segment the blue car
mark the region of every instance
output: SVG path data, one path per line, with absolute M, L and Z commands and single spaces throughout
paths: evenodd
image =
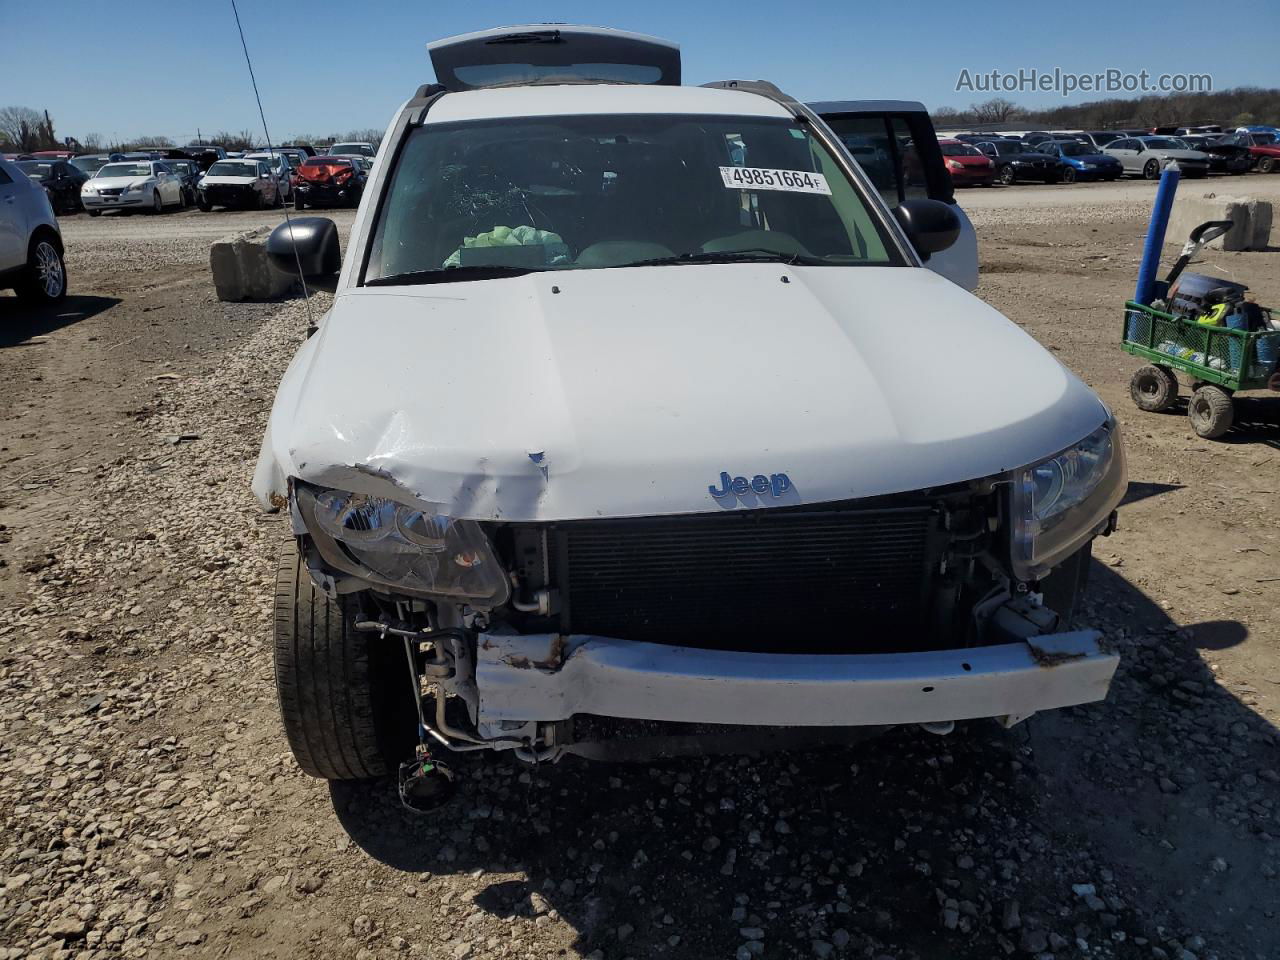
M 1078 180 L 1102 180 L 1113 181 L 1119 179 L 1123 173 L 1122 163 L 1116 158 L 1099 152 L 1095 148 L 1075 140 L 1041 141 L 1036 147 L 1040 152 L 1054 156 L 1060 161 L 1061 182 L 1069 183 Z

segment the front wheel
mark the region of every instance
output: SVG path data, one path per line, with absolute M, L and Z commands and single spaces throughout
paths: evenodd
M 97 217 L 101 216 L 102 211 L 95 209 L 91 209 L 87 211 L 90 217 Z
M 1014 185 L 1016 178 L 1015 171 L 1011 165 L 1003 167 L 999 172 L 998 177 L 1001 183 L 1005 185 Z
M 1195 390 L 1188 404 L 1188 417 L 1193 430 L 1200 437 L 1206 439 L 1217 439 L 1224 435 L 1232 425 L 1234 413 L 1232 397 L 1217 385 L 1205 384 Z
M 206 213 L 212 211 L 212 204 L 207 200 L 203 198 L 197 199 L 197 206 L 199 210 Z
M 26 267 L 16 289 L 18 296 L 25 300 L 38 305 L 56 303 L 64 298 L 67 284 L 65 264 L 62 253 L 54 241 L 46 237 L 41 237 L 33 242 Z
M 1270 173 L 1274 171 L 1276 167 L 1276 158 L 1269 156 L 1263 156 L 1258 163 L 1258 170 L 1262 173 Z
M 297 764 L 309 775 L 332 780 L 351 780 L 383 776 L 396 770 L 400 761 L 410 758 L 417 720 L 404 646 L 399 639 L 354 630 L 355 604 L 350 598 L 331 599 L 317 589 L 293 544 L 289 543 L 277 571 L 274 622 L 274 660 L 277 694 L 286 735 Z
M 1074 183 L 1077 177 L 1075 169 L 1072 167 L 1066 167 L 1061 171 L 1060 178 L 1062 183 Z
M 152 212 L 157 215 L 163 213 L 163 200 L 159 192 L 160 191 L 153 191 L 152 198 Z
M 1130 386 L 1131 399 L 1139 409 L 1149 412 L 1158 412 L 1167 409 L 1177 401 L 1179 389 L 1178 381 L 1171 371 L 1166 368 L 1154 365 L 1148 365 L 1136 370 L 1131 379 Z
M 1160 162 L 1152 158 L 1143 166 L 1143 175 L 1146 180 L 1155 180 L 1159 178 L 1161 170 Z

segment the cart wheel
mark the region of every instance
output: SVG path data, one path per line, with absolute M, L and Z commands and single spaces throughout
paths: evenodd
M 1168 369 L 1153 365 L 1147 365 L 1137 370 L 1131 378 L 1130 387 L 1131 396 L 1136 406 L 1143 411 L 1152 412 L 1162 411 L 1172 406 L 1178 397 L 1179 389 L 1177 379 Z
M 1219 387 L 1212 385 L 1205 385 L 1196 389 L 1188 404 L 1188 418 L 1193 429 L 1198 436 L 1207 439 L 1217 439 L 1227 432 L 1232 425 L 1234 409 L 1231 396 Z

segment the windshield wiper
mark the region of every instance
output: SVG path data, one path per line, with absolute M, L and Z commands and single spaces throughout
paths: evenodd
M 727 251 L 710 251 L 690 252 L 667 257 L 640 260 L 620 265 L 626 267 L 681 264 L 747 262 L 771 262 L 806 265 L 821 265 L 829 262 L 824 258 L 797 253 L 789 254 L 766 248 L 750 248 Z
M 365 286 L 381 286 L 422 285 L 426 284 L 490 279 L 517 276 L 539 271 L 544 268 L 525 266 L 491 265 L 472 265 L 468 266 L 452 266 L 443 268 L 408 272 L 375 278 L 365 282 Z

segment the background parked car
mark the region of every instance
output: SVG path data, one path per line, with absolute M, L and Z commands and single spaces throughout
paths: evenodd
M 68 162 L 87 176 L 92 177 L 102 166 L 111 161 L 111 158 L 107 155 L 84 155 L 71 158 Z
M 996 177 L 1003 184 L 1010 185 L 1023 180 L 1031 180 L 1046 183 L 1056 183 L 1060 179 L 1061 163 L 1057 157 L 1041 152 L 1021 141 L 1000 139 L 986 141 L 976 144 L 977 148 L 993 161 Z
M 1113 181 L 1124 175 L 1121 163 L 1115 158 L 1099 152 L 1091 145 L 1072 140 L 1041 141 L 1036 149 L 1061 160 L 1060 175 L 1063 182 L 1102 180 Z
M 80 194 L 81 185 L 88 180 L 88 175 L 64 160 L 37 159 L 17 162 L 18 169 L 31 180 L 40 184 L 46 191 L 55 214 L 61 212 L 75 212 L 81 209 Z
M 1254 165 L 1260 173 L 1270 173 L 1280 169 L 1280 144 L 1276 134 L 1263 132 L 1238 132 L 1219 141 L 1219 143 L 1227 143 L 1247 149 Z
M 372 158 L 376 156 L 376 150 L 373 144 L 366 142 L 346 142 L 333 144 L 327 151 L 327 156 L 336 156 L 357 155 Z
M 1078 139 L 1092 146 L 1100 152 L 1105 146 L 1124 136 L 1123 132 L 1115 131 L 1085 131 L 1077 135 Z
M 309 159 L 299 168 L 293 199 L 295 208 L 301 210 L 308 206 L 357 206 L 366 181 L 366 174 L 358 158 L 350 156 L 318 156 Z
M 274 152 L 264 151 L 247 153 L 243 159 L 250 160 L 259 160 L 267 164 L 276 180 L 281 203 L 290 202 L 292 198 L 292 183 L 294 171 L 288 155 L 278 151 Z
M 947 170 L 956 186 L 971 185 L 991 186 L 995 178 L 995 166 L 991 159 L 971 145 L 956 139 L 944 138 L 938 140 Z
M 219 161 L 209 168 L 199 183 L 197 205 L 201 211 L 208 212 L 216 206 L 231 208 L 260 209 L 269 206 L 279 206 L 282 202 L 282 192 L 266 160 L 228 159 Z
M 197 198 L 198 190 L 197 185 L 202 173 L 196 161 L 187 159 L 167 159 L 163 162 L 173 173 L 180 183 L 183 194 L 184 205 L 195 205 Z
M 1229 142 L 1224 142 L 1221 136 L 1191 134 L 1177 138 L 1190 148 L 1206 154 L 1209 158 L 1209 169 L 1211 173 L 1225 173 L 1238 175 L 1246 172 L 1253 166 L 1253 158 L 1248 148 Z
M 1174 137 L 1143 136 L 1124 138 L 1116 141 L 1104 148 L 1104 153 L 1119 159 L 1126 174 L 1140 175 L 1150 180 L 1157 179 L 1168 162 L 1177 161 L 1184 177 L 1207 177 L 1209 168 L 1209 158 L 1207 154 L 1189 149 Z
M 12 288 L 25 300 L 39 304 L 60 301 L 66 293 L 67 283 L 60 229 L 46 193 L 42 185 L 28 177 L 14 162 L 0 159 L 0 289 Z
M 159 214 L 168 206 L 184 207 L 185 203 L 181 180 L 164 162 L 149 160 L 127 160 L 105 165 L 81 189 L 81 201 L 92 217 L 100 215 L 102 211 L 112 209 L 145 210 Z

